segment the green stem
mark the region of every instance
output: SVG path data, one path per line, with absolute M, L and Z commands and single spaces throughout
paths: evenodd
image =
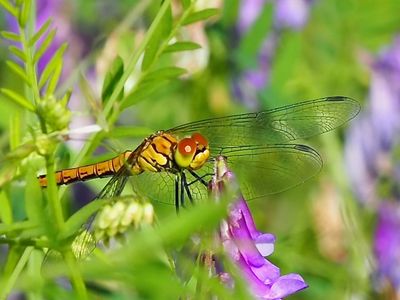
M 162 5 L 156 17 L 148 30 L 144 40 L 128 60 L 128 64 L 124 73 L 117 84 L 104 109 L 104 116 L 106 116 L 108 128 L 104 129 L 107 130 L 116 122 L 120 112 L 116 109 L 112 109 L 116 107 L 116 103 L 120 94 L 123 89 L 126 82 L 137 65 L 140 58 L 144 52 L 148 44 L 151 40 L 157 28 L 159 27 L 163 17 L 169 7 L 171 0 L 165 0 Z M 193 1 L 189 7 L 183 13 L 175 24 L 168 36 L 160 46 L 155 56 L 152 65 L 156 62 L 158 57 L 160 56 L 168 45 L 169 41 L 174 37 L 181 26 L 182 23 L 191 12 L 194 6 L 194 2 Z M 82 163 L 83 158 L 87 156 L 93 148 L 93 143 L 89 144 L 86 144 L 78 156 L 75 162 L 78 164 Z M 93 137 L 93 141 L 97 141 L 101 133 L 96 133 Z M 146 75 L 146 73 L 142 73 L 139 79 L 144 76 Z
M 30 80 L 31 84 L 30 88 L 31 94 L 30 92 L 31 100 L 37 105 L 41 100 L 40 93 L 37 82 L 38 82 L 37 77 L 36 69 L 35 67 L 35 63 L 33 62 L 34 52 L 27 39 L 24 28 L 19 27 L 22 48 L 24 52 L 26 57 L 25 68 L 27 76 Z M 47 130 L 45 122 L 41 116 L 38 113 L 37 116 L 40 123 L 41 129 L 43 133 L 47 133 Z
M 128 64 L 124 73 L 120 79 L 108 101 L 104 109 L 104 116 L 106 117 L 108 125 L 110 127 L 114 124 L 119 114 L 117 113 L 113 113 L 113 109 L 124 86 L 129 77 L 134 70 L 140 58 L 159 25 L 160 21 L 161 21 L 163 16 L 166 12 L 172 0 L 165 0 L 162 5 L 156 17 L 148 30 L 144 40 L 140 45 L 138 49 L 134 52 L 128 60 Z M 93 147 L 92 146 L 93 143 L 87 143 L 83 148 L 78 155 L 76 159 L 76 164 L 80 164 L 84 158 L 88 155 Z M 97 141 L 98 137 L 102 133 L 96 133 L 93 137 L 93 141 Z M 108 130 L 109 128 L 107 128 L 104 130 Z
M 75 289 L 79 298 L 79 299 L 83 300 L 88 299 L 88 297 L 86 287 L 84 281 L 80 272 L 74 255 L 69 249 L 68 251 L 63 254 L 70 271 L 70 277 Z
M 47 191 L 48 199 L 53 217 L 55 222 L 55 228 L 56 232 L 60 232 L 63 228 L 64 224 L 64 219 L 61 204 L 59 200 L 55 174 L 56 170 L 55 171 L 53 156 L 51 155 L 46 156 L 46 160 L 47 178 L 48 182 Z
M 360 223 L 361 217 L 355 201 L 351 194 L 350 190 L 349 181 L 346 177 L 343 162 L 343 152 L 337 138 L 332 134 L 326 134 L 321 137 L 326 146 L 327 155 L 330 162 L 328 166 L 330 167 L 330 171 L 342 194 L 340 205 L 341 214 L 345 224 L 347 239 L 352 242 L 351 244 L 351 262 L 352 264 L 349 269 L 353 279 L 351 288 L 358 292 L 362 290 L 366 290 L 369 285 L 369 275 L 371 274 L 372 266 L 372 257 L 368 240 L 362 230 L 362 226 Z
M 34 248 L 32 247 L 27 247 L 22 255 L 19 260 L 16 266 L 11 274 L 6 280 L 0 289 L 0 300 L 6 300 L 8 295 L 11 291 L 13 286 L 14 286 L 17 279 L 21 273 L 25 266 L 29 258 L 31 253 Z
M 104 109 L 104 114 L 107 118 L 111 112 L 112 109 L 117 101 L 120 94 L 123 89 L 126 82 L 131 74 L 134 70 L 141 56 L 154 34 L 156 29 L 159 27 L 159 24 L 170 5 L 171 0 L 165 0 L 162 5 L 158 13 L 153 22 L 148 30 L 144 40 L 139 47 L 136 52 L 134 52 L 128 61 L 128 66 L 127 64 L 126 70 L 119 81 Z

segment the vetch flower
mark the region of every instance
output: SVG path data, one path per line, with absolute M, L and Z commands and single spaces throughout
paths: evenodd
M 398 294 L 400 297 L 400 234 L 399 236 L 400 228 L 400 202 L 383 202 L 380 206 L 378 214 L 378 220 L 375 233 L 374 251 L 378 265 L 377 276 L 379 288 L 381 290 L 386 288 L 389 283 Z
M 376 209 L 378 217 L 373 244 L 375 257 L 377 264 L 374 278 L 377 278 L 377 287 L 380 292 L 384 292 L 388 287 L 400 294 L 400 192 L 400 171 L 400 167 L 398 153 L 400 145 L 400 89 L 398 83 L 400 79 L 400 37 L 397 37 L 392 44 L 381 52 L 372 64 L 369 102 L 364 114 L 354 123 L 348 135 L 346 143 L 346 160 L 350 181 L 358 200 L 372 209 Z
M 220 235 L 223 245 L 223 247 L 240 271 L 243 276 L 244 280 L 248 283 L 251 294 L 258 299 L 280 299 L 308 287 L 302 277 L 297 274 L 289 274 L 281 276 L 279 268 L 264 258 L 273 252 L 275 239 L 274 235 L 267 233 L 262 233 L 256 229 L 255 224 L 245 200 L 241 194 L 237 192 L 237 183 L 234 174 L 228 170 L 226 163 L 223 157 L 217 158 L 215 174 L 211 185 L 211 189 L 217 199 L 226 196 L 235 195 L 235 200 L 230 206 L 228 219 L 221 224 Z M 224 278 L 223 282 L 229 282 L 227 273 L 221 272 L 220 276 Z
M 274 2 L 263 0 L 250 0 L 248 1 L 241 1 L 238 18 L 236 26 L 236 33 L 239 45 L 243 39 L 265 10 L 266 5 L 274 5 L 274 12 L 271 29 L 265 32 L 265 36 L 261 42 L 257 54 L 255 67 L 246 66 L 242 68 L 241 73 L 234 80 L 232 86 L 233 91 L 239 99 L 251 107 L 257 107 L 257 95 L 269 84 L 270 71 L 273 59 L 278 48 L 281 38 L 282 29 L 301 30 L 307 22 L 313 0 L 281 0 Z
M 369 100 L 368 106 L 363 114 L 352 124 L 347 137 L 345 152 L 347 168 L 352 186 L 360 202 L 372 206 L 376 206 L 380 196 L 378 191 L 383 178 L 393 178 L 393 182 L 398 182 L 400 177 L 398 164 L 393 163 L 394 154 L 399 146 L 400 136 L 400 88 L 398 84 L 400 77 L 400 37 L 398 37 L 391 46 L 385 49 L 377 58 L 372 65 L 371 84 Z

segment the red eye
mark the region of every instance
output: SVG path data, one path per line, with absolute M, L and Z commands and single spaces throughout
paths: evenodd
M 188 155 L 193 154 L 196 150 L 196 143 L 194 139 L 192 138 L 183 138 L 178 144 L 178 149 L 181 155 Z
M 206 138 L 204 136 L 199 133 L 193 133 L 192 135 L 192 139 L 200 145 L 204 145 L 202 146 L 206 147 L 208 146 L 208 142 Z

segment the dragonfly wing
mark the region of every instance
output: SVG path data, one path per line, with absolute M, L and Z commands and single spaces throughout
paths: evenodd
M 93 234 L 93 228 L 96 216 L 94 212 L 82 226 L 80 233 L 75 239 L 73 243 L 73 251 L 76 257 L 80 259 L 84 258 L 90 254 L 95 248 L 97 244 L 97 242 Z M 126 176 L 126 169 L 127 168 L 123 167 L 112 177 L 100 192 L 94 200 L 95 201 L 100 201 L 112 198 L 119 196 L 122 192 L 125 186 L 129 176 Z
M 319 172 L 322 167 L 322 161 L 318 153 L 313 149 L 304 145 L 290 144 L 284 145 L 255 146 L 241 147 L 231 147 L 223 150 L 223 155 L 227 157 L 228 165 L 237 175 L 241 190 L 246 200 L 250 200 L 262 197 L 266 195 L 281 192 L 302 183 Z
M 212 153 L 216 154 L 225 146 L 265 144 L 280 144 L 317 135 L 331 130 L 341 125 L 356 116 L 360 109 L 359 103 L 351 98 L 337 96 L 318 99 L 308 101 L 286 106 L 280 108 L 253 113 L 249 113 L 205 120 L 190 123 L 176 127 L 168 131 L 181 136 L 190 135 L 195 132 L 199 132 L 208 139 Z
M 175 177 L 178 175 L 168 172 L 144 172 L 136 176 L 132 176 L 130 180 L 134 190 L 141 195 L 144 195 L 154 201 L 172 205 L 175 205 Z M 185 172 L 187 182 L 194 204 L 208 197 L 207 187 L 194 177 L 189 172 Z M 207 182 L 211 179 L 213 167 L 213 163 L 208 162 L 199 170 L 195 172 L 200 177 L 204 176 L 204 180 Z M 185 191 L 185 203 L 189 203 L 189 199 Z

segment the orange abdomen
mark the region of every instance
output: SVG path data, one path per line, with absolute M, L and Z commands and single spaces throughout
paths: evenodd
M 113 175 L 118 172 L 123 165 L 127 163 L 127 158 L 131 155 L 132 151 L 127 151 L 115 157 L 111 159 L 101 162 L 80 167 L 73 168 L 61 170 L 56 172 L 56 181 L 58 185 L 68 184 L 79 181 L 83 181 L 95 178 L 100 178 L 109 176 Z M 46 175 L 41 175 L 37 177 L 39 178 L 40 186 L 45 187 L 47 186 L 47 179 Z M 137 172 L 141 172 L 138 169 Z M 136 170 L 131 170 L 134 172 Z

